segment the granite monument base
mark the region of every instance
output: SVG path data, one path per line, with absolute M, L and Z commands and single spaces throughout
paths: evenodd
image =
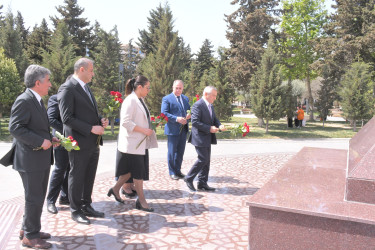
M 252 196 L 248 203 L 250 212 L 249 235 L 249 249 L 375 249 L 375 205 L 344 200 L 345 191 L 347 164 L 347 150 L 312 148 L 305 147 L 282 168 L 274 177 Z

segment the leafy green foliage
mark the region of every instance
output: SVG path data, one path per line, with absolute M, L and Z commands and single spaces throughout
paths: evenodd
M 354 125 L 353 128 L 354 132 L 356 129 L 356 121 L 371 118 L 374 113 L 374 103 L 373 90 L 374 84 L 371 78 L 372 75 L 370 69 L 371 65 L 361 62 L 357 62 L 352 64 L 350 69 L 344 74 L 342 82 L 341 81 L 342 86 L 339 92 L 342 100 L 341 102 L 342 108 L 346 117 L 350 120 L 352 120 Z
M 33 29 L 33 30 L 28 37 L 26 52 L 27 55 L 32 64 L 42 64 L 43 59 L 42 54 L 43 51 L 49 52 L 48 47 L 51 37 L 51 32 L 48 28 L 47 22 L 44 18 L 39 26 L 35 25 Z
M 1 99 L 0 106 L 0 118 L 4 114 L 9 114 L 11 106 L 17 97 L 22 91 L 23 87 L 20 80 L 14 60 L 6 57 L 4 53 L 4 49 L 0 47 L 0 101 Z
M 51 38 L 50 43 L 45 51 L 43 48 L 42 51 L 43 65 L 51 71 L 51 80 L 52 86 L 50 89 L 50 93 L 57 93 L 59 86 L 64 83 L 69 75 L 73 73 L 73 66 L 77 58 L 75 54 L 74 47 L 70 36 L 68 32 L 67 26 L 64 22 L 60 22 L 57 27 Z

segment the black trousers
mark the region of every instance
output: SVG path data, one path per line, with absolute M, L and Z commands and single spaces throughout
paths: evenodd
M 25 200 L 25 206 L 23 218 L 22 230 L 24 230 L 25 236 L 26 238 L 31 239 L 40 238 L 41 222 L 41 216 L 43 208 L 44 201 L 46 196 L 48 181 L 50 170 L 48 167 L 48 170 L 37 172 L 19 172 L 21 177 L 24 188 Z
M 60 146 L 55 148 L 54 147 L 55 164 L 54 169 L 52 172 L 49 185 L 49 189 L 47 197 L 47 204 L 55 204 L 59 195 L 61 190 L 61 197 L 67 197 L 68 193 L 68 175 L 70 168 L 68 152 L 62 147 Z
M 96 174 L 99 157 L 100 150 L 99 146 L 91 149 L 74 151 L 69 152 L 70 168 L 68 186 L 68 195 L 70 203 L 70 208 L 72 213 L 78 211 L 80 211 L 83 205 L 89 205 L 93 202 L 91 198 Z
M 198 158 L 188 173 L 185 178 L 191 183 L 198 174 L 198 183 L 205 184 L 207 184 L 209 173 L 210 167 L 211 147 L 211 146 L 207 147 L 195 147 L 196 151 L 198 155 Z

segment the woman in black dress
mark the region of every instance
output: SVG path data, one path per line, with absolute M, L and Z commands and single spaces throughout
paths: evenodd
M 137 78 L 128 80 L 126 84 L 125 91 L 126 96 L 121 108 L 120 123 L 120 127 L 118 139 L 118 151 L 116 169 L 116 177 L 118 177 L 117 183 L 108 191 L 108 196 L 114 195 L 117 202 L 124 202 L 120 197 L 120 189 L 125 182 L 132 176 L 138 197 L 135 208 L 146 211 L 153 211 L 146 201 L 144 196 L 143 187 L 143 181 L 149 179 L 149 166 L 148 149 L 157 147 L 156 133 L 152 128 L 150 118 L 150 114 L 144 100 L 150 90 L 150 82 L 145 76 L 138 76 Z

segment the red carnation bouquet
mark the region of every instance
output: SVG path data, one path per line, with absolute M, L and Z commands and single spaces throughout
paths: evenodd
M 120 92 L 112 91 L 110 91 L 110 95 L 111 95 L 109 100 L 106 104 L 106 106 L 103 110 L 103 112 L 107 118 L 112 117 L 113 117 L 117 114 L 115 114 L 119 108 L 122 102 L 123 102 L 122 95 Z
M 168 122 L 168 118 L 165 114 L 161 113 L 160 115 L 155 118 L 154 116 L 150 117 L 152 129 L 153 129 L 155 132 L 157 127 Z M 136 147 L 137 150 L 139 147 L 147 137 L 146 135 L 138 144 Z
M 58 143 L 63 147 L 69 152 L 72 150 L 80 150 L 80 148 L 76 140 L 74 140 L 72 136 L 65 137 L 60 133 L 57 131 L 55 131 L 55 134 L 56 138 L 60 140 L 59 142 L 52 142 L 53 145 L 58 144 Z M 37 147 L 32 150 L 39 150 L 44 149 L 41 147 Z
M 242 134 L 242 137 L 244 137 L 250 132 L 250 128 L 248 124 L 245 122 L 243 125 L 237 124 L 231 127 L 230 127 L 226 129 L 230 130 L 233 135 L 236 136 L 240 134 Z

